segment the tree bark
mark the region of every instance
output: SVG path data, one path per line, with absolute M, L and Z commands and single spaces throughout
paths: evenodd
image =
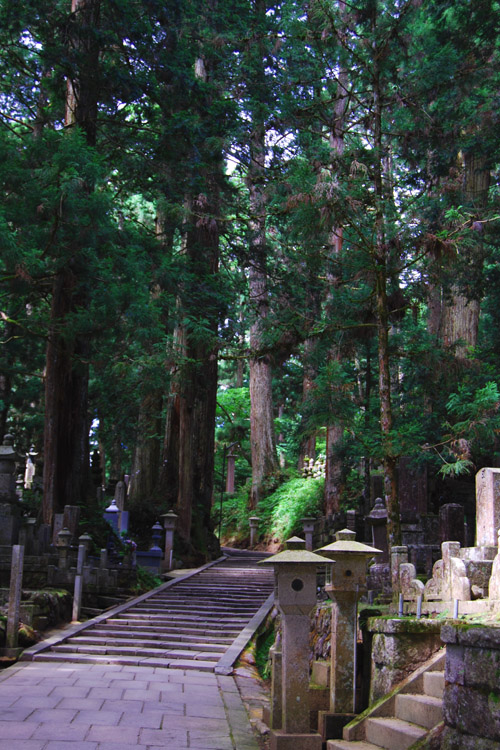
M 254 510 L 261 498 L 265 480 L 276 472 L 278 465 L 276 449 L 272 388 L 272 369 L 269 357 L 257 354 L 263 343 L 263 329 L 268 313 L 268 300 L 266 258 L 266 214 L 264 189 L 265 171 L 265 131 L 263 123 L 254 123 L 250 145 L 250 163 L 247 180 L 250 208 L 250 237 L 249 250 L 251 261 L 249 272 L 249 290 L 250 302 L 254 312 L 254 319 L 250 329 L 250 347 L 253 353 L 249 360 L 249 377 L 251 409 L 250 414 L 250 434 L 252 465 L 252 482 L 249 500 L 249 507 Z
M 343 440 L 344 428 L 344 421 L 337 415 L 327 427 L 324 499 L 325 515 L 330 515 L 339 511 L 344 485 L 344 471 L 342 458 L 339 450 Z M 348 72 L 344 67 L 338 71 L 336 99 L 334 105 L 330 130 L 330 149 L 334 172 L 337 163 L 344 153 L 344 134 L 346 111 L 348 79 Z M 333 269 L 327 273 L 330 290 L 328 294 L 326 306 L 327 313 L 333 304 L 333 294 L 339 283 L 340 265 L 342 261 L 343 239 L 343 226 L 337 225 L 331 229 L 329 245 L 329 254 Z M 330 362 L 342 362 L 346 353 L 344 348 L 338 340 L 330 351 L 329 358 Z M 338 0 L 339 11 L 342 17 L 346 11 L 346 3 L 342 0 Z M 338 388 L 339 384 L 332 383 L 330 387 L 334 389 Z
M 128 494 L 130 506 L 137 510 L 143 505 L 149 504 L 157 484 L 161 449 L 161 441 L 160 437 L 162 425 L 161 415 L 162 403 L 162 394 L 160 390 L 156 389 L 145 395 L 141 402 L 137 425 L 137 435 L 134 449 Z
M 44 485 L 42 511 L 44 523 L 51 523 L 55 512 L 61 511 L 65 504 L 84 504 L 89 486 L 88 405 L 88 358 L 90 349 L 87 337 L 68 329 L 71 314 L 88 307 L 89 295 L 85 281 L 87 271 L 84 259 L 79 257 L 78 236 L 73 247 L 68 250 L 68 259 L 57 273 L 53 284 L 51 314 L 46 355 L 44 449 Z M 68 53 L 75 56 L 75 76 L 68 83 L 66 103 L 66 126 L 81 126 L 89 146 L 95 146 L 98 93 L 97 77 L 99 49 L 95 32 L 99 21 L 100 0 L 72 0 L 72 14 L 68 28 Z M 88 185 L 84 189 L 90 192 L 94 186 Z

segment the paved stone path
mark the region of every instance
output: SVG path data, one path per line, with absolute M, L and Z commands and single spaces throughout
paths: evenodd
M 229 674 L 234 661 L 250 637 L 258 612 L 262 618 L 272 581 L 250 556 L 237 556 L 178 581 L 164 585 L 161 590 L 104 614 L 87 624 L 68 627 L 59 634 L 24 652 L 24 661 L 0 673 L 0 750 L 156 750 L 193 748 L 199 750 L 259 750 L 235 681 Z
M 258 750 L 258 746 L 233 677 L 189 670 L 110 664 L 91 664 L 40 662 L 23 662 L 0 672 L 0 750 L 166 750 L 193 748 L 200 750 Z

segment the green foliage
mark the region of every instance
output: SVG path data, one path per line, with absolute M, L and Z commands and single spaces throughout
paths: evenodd
M 144 593 L 158 587 L 162 584 L 162 580 L 157 576 L 156 576 L 148 570 L 140 566 L 137 566 L 136 571 L 137 579 L 132 589 L 133 593 L 139 594 Z
M 284 483 L 274 492 L 262 500 L 259 504 L 256 513 L 261 518 L 260 527 L 265 530 L 265 540 L 274 541 L 281 543 L 294 534 L 302 535 L 302 526 L 300 519 L 306 516 L 315 516 L 319 514 L 322 508 L 324 479 L 312 479 L 294 478 Z
M 458 392 L 450 395 L 447 404 L 447 412 L 454 418 L 452 422 L 446 422 L 446 428 L 450 431 L 445 448 L 446 458 L 441 451 L 440 456 L 444 464 L 438 469 L 443 476 L 455 476 L 468 473 L 474 469 L 473 456 L 477 456 L 491 448 L 494 444 L 500 431 L 500 394 L 497 383 L 490 381 L 481 388 L 473 390 L 470 385 L 462 384 Z

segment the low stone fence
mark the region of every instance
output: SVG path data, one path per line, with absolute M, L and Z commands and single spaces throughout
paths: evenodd
M 462 623 L 444 625 L 441 630 L 441 639 L 446 645 L 445 687 L 443 703 L 445 726 L 441 742 L 441 750 L 498 750 L 500 741 L 500 626 L 481 626 Z

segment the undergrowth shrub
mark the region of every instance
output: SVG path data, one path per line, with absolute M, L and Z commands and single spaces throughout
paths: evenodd
M 321 511 L 323 499 L 324 478 L 313 479 L 299 478 L 294 478 L 283 484 L 274 492 L 260 502 L 256 513 L 261 519 L 260 528 L 265 530 L 265 540 L 269 542 L 273 541 L 282 543 L 293 534 L 303 534 L 301 519 L 305 516 L 317 516 Z

